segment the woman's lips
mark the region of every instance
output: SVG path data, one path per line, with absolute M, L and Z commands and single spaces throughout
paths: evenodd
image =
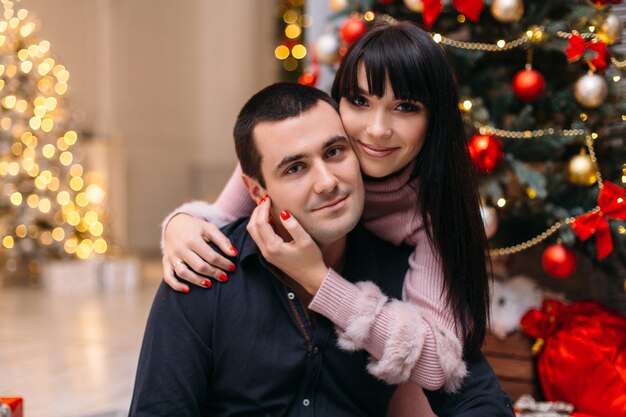
M 389 148 L 391 147 L 375 147 L 371 145 L 367 145 L 360 141 L 358 143 L 364 153 L 370 156 L 378 158 L 386 157 L 387 156 L 399 149 L 399 148 L 395 147 Z

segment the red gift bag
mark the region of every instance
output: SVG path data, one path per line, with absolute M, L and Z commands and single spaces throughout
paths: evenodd
M 18 397 L 10 397 L 4 398 L 0 397 L 0 405 L 6 405 L 10 408 L 11 412 L 11 417 L 23 417 L 23 399 Z
M 538 376 L 546 399 L 550 401 L 565 401 L 574 405 L 577 412 L 603 417 L 626 416 L 626 318 L 594 301 L 585 301 L 577 302 L 569 306 L 554 300 L 544 300 L 541 310 L 529 310 L 522 319 L 520 324 L 526 334 L 536 339 Z

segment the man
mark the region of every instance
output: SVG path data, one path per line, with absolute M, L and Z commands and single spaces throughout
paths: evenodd
M 368 355 L 365 351 L 349 352 L 339 349 L 333 323 L 307 309 L 311 297 L 303 287 L 265 261 L 246 228 L 248 219 L 242 219 L 222 229 L 236 248 L 241 248 L 228 284 L 206 291 L 196 291 L 183 295 L 162 284 L 155 298 L 143 343 L 130 415 L 145 416 L 385 416 L 394 388 L 366 372 Z M 357 159 L 350 146 L 333 100 L 318 89 L 280 82 L 266 88 L 251 98 L 242 109 L 235 127 L 235 139 L 246 186 L 254 200 L 262 202 L 267 194 L 272 200 L 271 218 L 294 216 L 320 247 L 325 262 L 351 281 L 371 280 L 389 297 L 400 298 L 403 280 L 407 267 L 408 252 L 380 240 L 357 225 L 363 209 L 364 193 Z M 500 392 L 492 372 L 481 372 L 489 383 L 487 392 Z M 443 410 L 447 394 L 440 392 L 428 393 L 433 404 L 440 402 Z M 279 221 L 271 222 L 277 234 L 287 241 L 291 238 Z M 478 394 L 464 388 L 454 402 L 462 405 L 466 394 L 474 397 Z M 500 397 L 491 401 L 501 403 Z

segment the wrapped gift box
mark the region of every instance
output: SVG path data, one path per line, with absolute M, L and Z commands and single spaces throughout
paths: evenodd
M 5 397 L 7 398 L 0 397 L 0 416 L 5 417 L 5 413 L 9 413 L 7 415 L 11 417 L 23 417 L 23 399 L 19 397 Z

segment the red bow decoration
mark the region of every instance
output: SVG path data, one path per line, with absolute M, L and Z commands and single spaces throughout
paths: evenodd
M 482 0 L 452 0 L 452 4 L 459 12 L 467 17 L 474 22 L 477 22 L 484 5 Z M 430 28 L 437 19 L 442 9 L 442 0 L 422 0 L 423 8 L 422 13 L 425 25 Z
M 610 54 L 604 42 L 597 40 L 586 42 L 578 33 L 574 32 L 568 41 L 568 47 L 565 51 L 569 63 L 579 60 L 585 53 L 588 50 L 595 52 L 595 57 L 591 59 L 587 58 L 585 59 L 591 68 L 598 73 L 604 72 L 610 63 Z
M 544 299 L 543 301 L 541 310 L 536 309 L 532 309 L 525 313 L 520 322 L 520 324 L 524 333 L 529 336 L 536 339 L 546 338 L 554 333 L 558 324 L 560 316 L 563 312 L 567 310 L 568 306 L 561 302 L 556 300 Z
M 621 220 L 626 220 L 626 191 L 613 183 L 605 181 L 604 186 L 601 190 L 598 197 L 598 205 L 600 210 L 596 212 L 584 214 L 576 218 L 570 225 L 573 230 L 582 241 L 586 241 L 590 237 L 595 234 L 596 238 L 598 260 L 601 260 L 613 251 L 613 243 L 608 220 L 610 218 Z

